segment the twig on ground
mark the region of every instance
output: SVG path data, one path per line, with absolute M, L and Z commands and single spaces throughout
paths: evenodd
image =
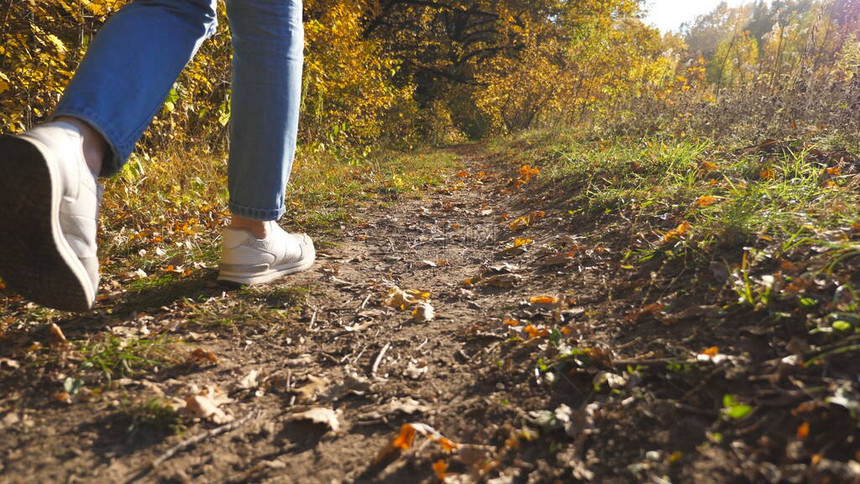
M 373 364 L 371 371 L 371 377 L 375 377 L 382 360 L 387 352 L 391 347 L 391 343 L 387 343 L 385 345 L 377 356 Z
M 154 469 L 173 457 L 177 454 L 190 448 L 206 440 L 222 434 L 236 429 L 259 416 L 262 412 L 258 409 L 253 409 L 247 415 L 240 419 L 210 430 L 199 435 L 189 438 L 170 448 L 157 458 L 151 464 L 151 468 Z
M 371 294 L 368 294 L 366 298 L 363 301 L 359 308 L 359 311 L 364 310 L 366 306 L 372 296 L 372 292 Z
M 318 309 L 314 309 L 311 318 L 308 328 L 309 331 L 312 331 L 317 318 L 318 313 Z

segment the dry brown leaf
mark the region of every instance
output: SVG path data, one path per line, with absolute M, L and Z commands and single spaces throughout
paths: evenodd
M 246 389 L 251 389 L 259 387 L 259 382 L 256 380 L 259 375 L 259 370 L 251 370 L 248 375 L 243 378 L 239 383 L 239 387 Z
M 213 352 L 205 350 L 201 348 L 197 348 L 191 352 L 188 357 L 191 362 L 199 364 L 209 363 L 213 364 L 217 364 L 218 360 L 216 356 Z
M 49 343 L 51 347 L 58 346 L 65 346 L 68 342 L 63 332 L 59 326 L 54 323 L 52 323 L 49 329 Z
M 556 252 L 548 255 L 541 260 L 541 265 L 544 267 L 561 266 L 567 264 L 573 260 L 573 253 Z
M 429 367 L 425 363 L 421 363 L 413 361 L 409 362 L 408 366 L 404 373 L 407 377 L 414 380 L 418 380 L 424 377 L 429 371 Z
M 300 421 L 308 421 L 312 423 L 326 426 L 330 430 L 334 432 L 339 431 L 341 425 L 336 412 L 330 408 L 317 407 L 304 412 L 291 415 L 286 420 L 287 422 Z
M 411 289 L 405 291 L 393 286 L 389 291 L 388 297 L 384 300 L 384 305 L 404 310 L 422 301 L 427 301 L 430 297 L 430 293 Z
M 193 417 L 211 421 L 217 424 L 223 424 L 233 421 L 234 417 L 225 413 L 214 401 L 207 396 L 203 395 L 194 395 L 185 399 L 185 408 Z
M 432 305 L 426 302 L 419 302 L 418 304 L 417 302 L 413 311 L 413 320 L 417 322 L 429 322 L 434 320 L 436 316 L 435 311 Z
M 305 385 L 297 389 L 299 396 L 298 398 L 300 402 L 309 403 L 314 401 L 327 390 L 330 385 L 330 381 L 324 378 L 312 376 L 308 376 L 308 383 Z
M 497 275 L 486 278 L 480 280 L 480 284 L 487 287 L 504 288 L 510 288 L 514 287 L 525 279 L 521 276 L 516 274 L 499 274 Z

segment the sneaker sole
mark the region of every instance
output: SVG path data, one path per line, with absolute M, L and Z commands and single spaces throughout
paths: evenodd
M 59 218 L 60 201 L 62 193 L 53 168 L 55 163 L 36 143 L 14 137 L 0 137 L 0 226 L 0 275 L 10 288 L 29 300 L 46 307 L 69 311 L 85 311 L 91 308 L 96 295 L 86 270 L 63 236 Z
M 223 264 L 219 265 L 219 275 L 217 279 L 219 283 L 236 286 L 249 286 L 268 283 L 289 275 L 309 270 L 315 262 L 315 250 L 312 244 L 309 253 L 305 257 L 297 261 L 279 266 L 269 269 L 265 265 L 261 266 L 242 266 Z

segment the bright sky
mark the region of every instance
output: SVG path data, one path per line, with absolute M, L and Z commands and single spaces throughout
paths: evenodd
M 662 32 L 677 31 L 682 23 L 693 20 L 699 15 L 711 12 L 722 0 L 645 0 L 644 7 L 648 13 L 645 21 L 658 27 Z M 726 0 L 730 7 L 739 6 L 746 3 L 753 3 L 753 0 Z

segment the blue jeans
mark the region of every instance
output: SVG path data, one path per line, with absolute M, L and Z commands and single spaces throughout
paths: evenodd
M 300 103 L 303 50 L 302 0 L 227 0 L 227 12 L 233 36 L 233 66 L 231 140 L 228 169 L 231 213 L 241 217 L 265 221 L 278 219 L 284 214 L 284 196 L 295 153 Z M 112 154 L 105 162 L 102 175 L 113 175 L 122 168 L 142 134 L 160 108 L 178 75 L 206 38 L 216 32 L 216 0 L 137 0 L 122 9 L 107 22 L 93 41 L 53 116 L 72 116 L 88 122 L 108 140 Z

